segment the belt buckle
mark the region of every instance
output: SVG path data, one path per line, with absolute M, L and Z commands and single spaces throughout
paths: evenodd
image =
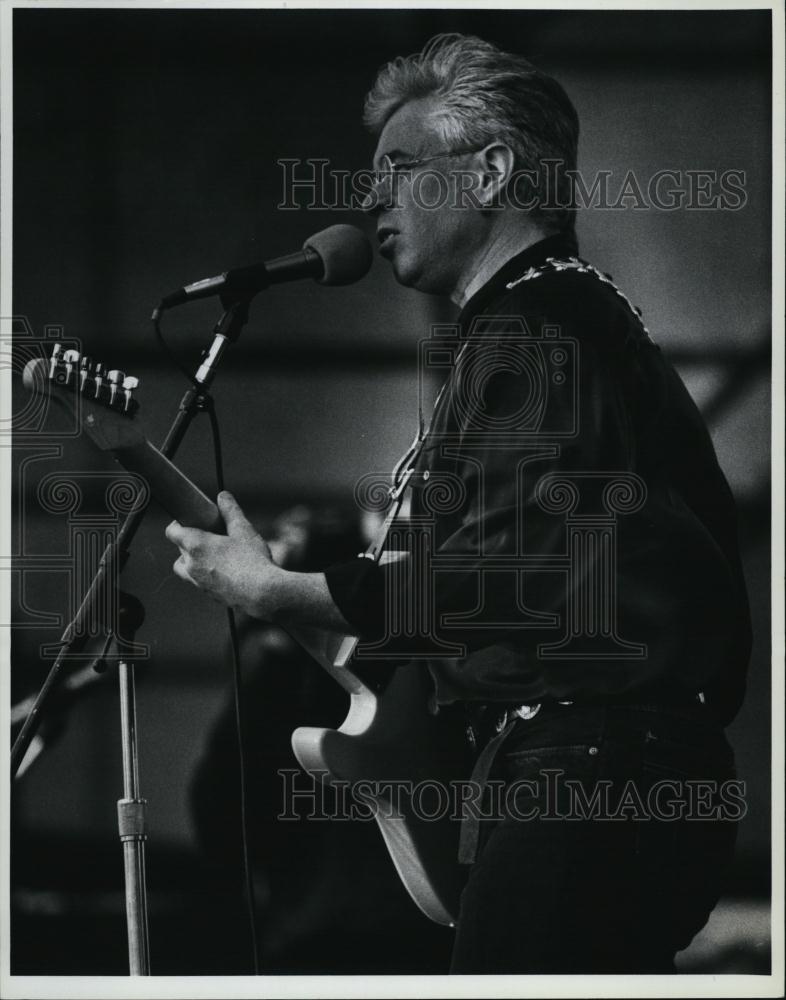
M 507 724 L 508 721 L 509 711 L 504 709 L 497 717 L 494 724 L 494 729 L 497 734 L 501 733 Z

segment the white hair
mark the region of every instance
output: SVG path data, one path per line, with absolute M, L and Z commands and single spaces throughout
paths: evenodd
M 364 121 L 373 133 L 379 134 L 390 117 L 403 105 L 413 100 L 431 97 L 439 102 L 428 117 L 444 141 L 454 147 L 481 146 L 495 139 L 507 143 L 516 156 L 516 169 L 536 172 L 538 179 L 534 186 L 537 204 L 533 210 L 548 224 L 561 230 L 573 228 L 575 214 L 570 179 L 564 171 L 576 169 L 579 123 L 575 109 L 560 84 L 519 55 L 507 53 L 478 37 L 443 33 L 432 38 L 419 53 L 399 57 L 383 67 L 365 101 Z M 544 161 L 558 161 L 556 190 L 549 190 Z

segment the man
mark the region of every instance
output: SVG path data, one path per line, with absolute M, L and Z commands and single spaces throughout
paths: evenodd
M 717 900 L 735 834 L 728 782 L 733 775 L 732 755 L 722 731 L 740 706 L 750 643 L 747 602 L 737 547 L 734 504 L 701 418 L 681 382 L 650 339 L 637 313 L 609 278 L 578 259 L 569 183 L 577 153 L 578 118 L 562 87 L 526 62 L 479 39 L 449 35 L 382 69 L 366 103 L 366 121 L 377 135 L 375 184 L 366 208 L 376 216 L 380 248 L 402 285 L 449 297 L 461 309 L 448 376 L 428 429 L 401 468 L 411 472 L 411 517 L 429 539 L 419 556 L 385 570 L 363 558 L 313 574 L 294 574 L 275 566 L 268 548 L 229 495 L 219 496 L 227 537 L 171 526 L 166 535 L 181 549 L 174 572 L 227 604 L 281 625 L 309 624 L 361 634 L 381 656 L 402 641 L 392 621 L 415 587 L 425 588 L 415 632 L 438 646 L 428 661 L 436 705 L 463 704 L 478 757 L 473 777 L 486 792 L 503 789 L 504 808 L 488 822 L 465 821 L 460 860 L 472 865 L 461 903 L 452 970 L 469 973 L 664 972 L 705 922 Z M 688 794 L 699 783 L 706 790 L 701 810 Z M 435 483 L 448 492 L 435 502 Z

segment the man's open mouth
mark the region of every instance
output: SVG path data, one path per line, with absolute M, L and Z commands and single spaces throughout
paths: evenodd
M 378 230 L 377 235 L 380 246 L 380 252 L 390 247 L 391 244 L 394 237 L 398 235 L 398 231 L 388 227 L 384 227 Z

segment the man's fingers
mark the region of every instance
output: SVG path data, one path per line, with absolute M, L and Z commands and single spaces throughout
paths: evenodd
M 217 498 L 219 508 L 227 528 L 227 534 L 231 536 L 256 537 L 257 533 L 255 529 L 245 516 L 242 510 L 232 494 L 227 491 L 222 491 Z
M 165 535 L 168 540 L 174 544 L 179 544 L 180 534 L 182 531 L 182 527 L 177 520 L 173 520 L 165 529 Z
M 181 554 L 173 565 L 173 571 L 176 576 L 185 581 L 197 587 L 197 585 L 194 579 L 190 576 L 186 567 L 186 562 L 185 557 Z
M 185 567 L 184 557 L 181 554 L 174 563 L 173 566 L 173 571 L 175 575 L 184 580 L 190 580 Z
M 165 535 L 168 540 L 182 549 L 192 549 L 198 545 L 206 533 L 198 529 L 185 527 L 175 520 L 166 527 Z

